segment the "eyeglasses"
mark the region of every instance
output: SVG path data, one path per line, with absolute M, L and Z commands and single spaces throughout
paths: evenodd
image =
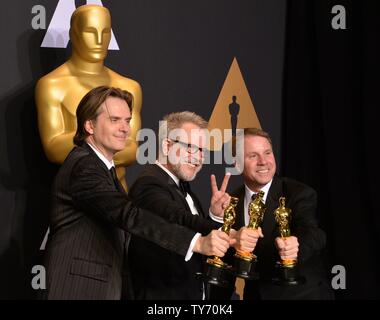
M 198 152 L 204 152 L 206 149 L 193 144 L 183 142 L 179 140 L 171 140 L 172 142 L 180 144 L 182 147 L 186 148 L 187 152 L 191 154 L 194 154 Z

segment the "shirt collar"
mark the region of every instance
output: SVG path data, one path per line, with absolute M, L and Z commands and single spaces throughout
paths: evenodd
M 177 177 L 170 171 L 165 167 L 157 160 L 156 160 L 155 164 L 157 165 L 163 170 L 173 179 L 177 186 L 179 186 L 179 181 L 180 181 L 178 177 Z
M 252 195 L 257 193 L 258 192 L 253 192 L 245 183 L 245 202 L 248 203 L 252 200 L 251 199 Z M 270 187 L 272 183 L 273 179 L 269 182 L 260 190 L 264 192 L 263 202 L 266 203 L 266 201 Z
M 109 171 L 114 165 L 115 167 L 113 159 L 111 162 L 100 152 L 92 145 L 90 143 L 86 142 L 91 148 L 100 159 L 106 166 Z

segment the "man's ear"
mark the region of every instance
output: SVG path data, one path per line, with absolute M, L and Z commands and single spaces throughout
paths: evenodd
M 94 129 L 92 120 L 86 120 L 84 126 L 84 128 L 88 134 L 92 135 L 94 133 Z
M 166 138 L 162 140 L 162 144 L 161 146 L 162 148 L 162 152 L 164 156 L 168 156 L 169 150 L 169 146 L 170 142 L 169 139 Z

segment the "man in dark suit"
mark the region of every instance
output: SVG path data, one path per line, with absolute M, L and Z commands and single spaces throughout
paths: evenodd
M 77 130 L 74 140 L 76 146 L 69 154 L 58 173 L 53 186 L 53 199 L 50 226 L 51 233 L 48 241 L 44 263 L 47 271 L 47 288 L 43 294 L 43 298 L 50 299 L 120 299 L 122 295 L 123 279 L 123 265 L 128 254 L 127 249 L 130 237 L 129 233 L 140 236 L 182 256 L 196 252 L 208 255 L 213 254 L 223 255 L 229 245 L 229 238 L 219 230 L 205 237 L 198 237 L 195 232 L 178 225 L 179 219 L 177 214 L 171 214 L 165 220 L 147 211 L 135 207 L 118 181 L 115 172 L 113 157 L 116 152 L 124 149 L 130 129 L 132 97 L 128 92 L 119 89 L 102 86 L 94 89 L 84 96 L 77 109 Z
M 291 179 L 275 175 L 276 171 L 276 163 L 272 148 L 272 143 L 269 134 L 257 128 L 244 129 L 244 143 L 241 148 L 237 150 L 238 167 L 242 168 L 244 184 L 230 195 L 240 198 L 236 208 L 237 216 L 234 228 L 238 231 L 236 235 L 237 242 L 234 247 L 241 250 L 243 245 L 253 251 L 258 260 L 256 268 L 260 278 L 255 281 L 245 281 L 244 294 L 244 300 L 259 299 L 332 299 L 332 292 L 327 283 L 322 260 L 320 254 L 326 243 L 326 235 L 319 227 L 316 219 L 317 195 L 315 191 L 307 185 Z M 275 264 L 281 259 L 294 259 L 298 261 L 300 275 L 306 279 L 306 283 L 290 286 L 278 286 L 271 281 L 275 274 Z M 249 221 L 248 208 L 251 199 L 260 191 L 264 192 L 264 202 L 267 207 L 261 227 L 256 230 L 245 228 Z M 292 210 L 292 218 L 290 223 L 291 237 L 281 238 L 275 221 L 274 212 L 279 206 L 279 197 L 286 197 L 286 206 Z M 223 296 L 218 295 L 223 290 L 217 289 L 213 297 L 228 298 L 231 292 Z M 234 250 L 229 250 L 226 259 L 231 261 Z
M 189 189 L 189 181 L 192 181 L 201 169 L 204 158 L 207 122 L 198 115 L 187 111 L 168 114 L 161 123 L 159 133 L 159 157 L 155 164 L 147 165 L 130 189 L 130 195 L 136 205 L 149 210 L 166 219 L 173 214 L 177 214 L 181 220 L 181 224 L 190 226 L 192 230 L 204 235 L 215 229 L 220 228 L 222 224 L 212 221 L 209 217 L 209 213 L 204 212 L 199 201 L 194 193 Z M 196 278 L 196 272 L 202 272 L 203 260 L 201 255 L 195 253 L 189 261 L 176 253 L 160 247 L 137 236 L 132 236 L 130 244 L 130 265 L 135 299 L 200 299 L 205 298 L 204 286 L 201 280 Z M 214 176 L 211 177 L 213 194 L 210 209 L 212 215 L 223 216 L 223 212 L 229 201 L 229 195 L 225 192 L 230 175 L 226 175 L 219 191 Z

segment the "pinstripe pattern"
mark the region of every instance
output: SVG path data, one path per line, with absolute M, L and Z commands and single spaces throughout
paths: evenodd
M 148 212 L 134 207 L 126 194 L 119 191 L 114 182 L 110 173 L 104 164 L 86 144 L 82 147 L 76 147 L 68 156 L 57 175 L 53 186 L 52 197 L 52 210 L 50 218 L 50 227 L 51 231 L 47 245 L 44 262 L 47 272 L 47 290 L 42 294 L 42 299 L 120 299 L 123 285 L 122 280 L 123 264 L 129 239 L 128 231 L 154 242 L 167 249 L 172 250 L 181 255 L 185 255 L 191 240 L 195 233 L 182 227 L 170 224 Z

